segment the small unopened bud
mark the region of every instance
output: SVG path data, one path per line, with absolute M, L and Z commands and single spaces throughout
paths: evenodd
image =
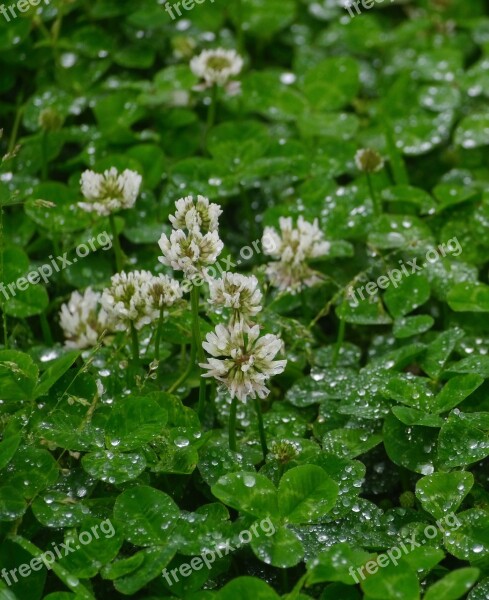
M 18 145 L 14 147 L 14 149 L 3 156 L 0 162 L 5 162 L 14 158 L 15 158 L 18 153 L 20 149 L 20 145 Z
M 196 47 L 196 43 L 194 39 L 190 37 L 186 36 L 177 36 L 172 39 L 172 44 L 174 56 L 177 58 L 190 58 L 194 53 Z
M 283 440 L 285 441 L 275 442 L 270 449 L 270 456 L 274 459 L 281 464 L 286 464 L 296 458 L 299 452 L 297 447 L 291 441 Z
M 411 491 L 405 491 L 400 495 L 399 502 L 401 507 L 406 508 L 414 508 L 416 499 L 415 494 Z
M 37 208 L 52 208 L 56 207 L 56 204 L 50 201 L 45 200 L 41 199 L 37 199 L 32 202 L 33 206 Z
M 379 172 L 384 166 L 384 161 L 380 154 L 374 150 L 369 148 L 367 149 L 362 149 L 357 152 L 355 156 L 355 162 L 359 170 L 366 173 L 372 173 Z
M 56 109 L 49 107 L 42 110 L 39 116 L 38 122 L 40 127 L 45 131 L 53 132 L 58 131 L 62 128 L 64 120 L 63 118 Z

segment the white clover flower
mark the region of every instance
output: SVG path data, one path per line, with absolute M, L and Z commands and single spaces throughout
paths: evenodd
M 175 280 L 166 275 L 160 275 L 153 277 L 150 284 L 149 293 L 151 305 L 156 311 L 164 307 L 169 307 L 175 304 L 178 300 L 182 298 L 183 292 L 178 281 Z
M 159 257 L 159 261 L 175 270 L 179 270 L 183 271 L 186 277 L 190 279 L 194 278 L 197 274 L 205 274 L 205 268 L 215 263 L 224 246 L 216 230 L 203 235 L 197 230 L 187 234 L 180 229 L 172 232 L 169 238 L 163 233 L 158 243 L 164 256 Z
M 233 313 L 231 319 L 231 324 L 242 319 L 248 321 L 250 317 L 256 316 L 262 309 L 261 303 L 263 298 L 262 294 L 258 287 L 258 279 L 254 276 L 245 276 L 228 272 L 224 272 L 221 279 L 211 279 L 209 282 L 210 297 L 208 301 L 212 306 L 224 308 L 232 309 Z
M 315 286 L 322 281 L 321 277 L 305 263 L 294 264 L 281 261 L 278 261 L 267 264 L 265 272 L 272 286 L 277 288 L 279 291 L 288 292 L 294 295 L 300 292 L 303 288 Z
M 169 219 L 174 229 L 186 229 L 190 231 L 196 230 L 204 233 L 217 231 L 219 224 L 219 218 L 223 211 L 218 204 L 210 203 L 208 198 L 198 195 L 195 203 L 192 196 L 179 199 L 176 203 L 176 210 L 175 215 L 170 215 Z
M 375 173 L 381 171 L 383 168 L 385 163 L 384 160 L 378 152 L 372 149 L 366 148 L 368 149 L 362 149 L 357 152 L 355 156 L 355 162 L 358 169 L 363 172 L 368 173 Z
M 266 226 L 263 237 L 263 244 L 264 252 L 278 260 L 267 265 L 266 272 L 272 285 L 283 291 L 295 293 L 303 287 L 312 287 L 322 280 L 308 265 L 306 261 L 328 255 L 331 244 L 324 240 L 324 235 L 319 227 L 317 218 L 311 223 L 306 221 L 300 215 L 295 228 L 292 219 L 283 217 L 279 219 L 280 234 L 273 228 Z
M 98 292 L 94 292 L 91 288 L 87 288 L 83 295 L 76 291 L 72 293 L 68 303 L 62 305 L 60 312 L 60 324 L 63 330 L 66 340 L 65 346 L 72 348 L 83 349 L 95 346 L 104 330 L 110 327 L 107 313 L 100 307 L 101 294 Z
M 241 56 L 234 50 L 228 50 L 221 48 L 211 50 L 204 50 L 200 55 L 193 57 L 190 63 L 190 67 L 193 73 L 199 78 L 204 80 L 203 89 L 214 85 L 225 86 L 233 76 L 237 75 L 241 72 L 244 62 Z M 230 91 L 235 91 L 231 88 Z
M 246 401 L 248 397 L 255 398 L 265 398 L 270 391 L 265 384 L 269 378 L 284 371 L 287 360 L 273 360 L 282 349 L 283 343 L 280 338 L 270 333 L 260 338 L 260 327 L 256 325 L 252 327 L 242 322 L 238 322 L 233 325 L 218 325 L 215 330 L 207 335 L 203 347 L 210 356 L 207 362 L 199 365 L 208 371 L 202 377 L 213 377 L 227 387 L 232 398 L 236 397 L 242 401 Z
M 78 206 L 87 212 L 95 212 L 102 216 L 107 216 L 122 209 L 128 209 L 134 206 L 141 186 L 142 178 L 138 173 L 127 169 L 119 174 L 115 166 L 101 174 L 88 170 L 83 173 L 81 177 L 81 190 L 85 200 L 84 202 L 79 202 Z
M 118 273 L 111 278 L 111 286 L 103 291 L 101 302 L 104 309 L 113 323 L 116 331 L 125 331 L 132 322 L 137 330 L 152 322 L 158 318 L 159 314 L 151 300 L 151 288 L 154 277 L 149 271 L 135 271 L 128 273 L 124 272 Z

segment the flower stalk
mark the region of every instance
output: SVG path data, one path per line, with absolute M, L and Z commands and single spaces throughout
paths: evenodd
M 195 348 L 194 357 L 195 355 L 200 363 L 204 363 L 205 359 L 204 349 L 203 351 L 199 317 L 200 299 L 199 289 L 195 284 L 191 291 L 192 323 L 194 344 Z M 206 383 L 203 377 L 200 377 L 199 392 L 198 413 L 201 419 L 204 415 L 206 400 Z
M 130 325 L 131 335 L 131 339 L 133 359 L 135 364 L 138 365 L 140 360 L 140 353 L 138 333 L 132 321 Z
M 236 433 L 237 411 L 237 398 L 233 397 L 232 399 L 229 420 L 229 447 L 231 451 L 236 452 L 237 450 L 237 437 Z
M 161 341 L 162 331 L 164 320 L 164 306 L 161 306 L 160 311 L 156 333 L 155 340 L 155 350 L 154 354 L 155 360 L 160 361 L 160 345 Z
M 268 452 L 267 442 L 262 413 L 261 406 L 258 398 L 254 398 L 254 403 L 255 411 L 257 416 L 259 433 L 261 446 L 263 454 L 263 458 L 266 459 Z
M 383 213 L 382 205 L 374 187 L 371 174 L 367 172 L 366 175 L 367 183 L 375 215 L 379 216 Z
M 117 272 L 122 272 L 124 265 L 124 257 L 122 249 L 120 243 L 119 235 L 117 231 L 114 215 L 110 213 L 109 219 L 113 241 L 114 254 L 115 258 Z
M 334 368 L 336 367 L 344 340 L 345 336 L 346 326 L 346 321 L 340 317 L 339 325 L 336 343 L 334 349 L 332 363 L 332 367 Z

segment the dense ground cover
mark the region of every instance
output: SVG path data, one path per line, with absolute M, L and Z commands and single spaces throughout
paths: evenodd
M 0 7 L 0 258 L 0 600 L 83 600 L 109 598 L 257 599 L 478 600 L 489 599 L 489 348 L 487 258 L 489 247 L 489 12 L 485 0 L 418 0 L 360 4 L 352 19 L 337 0 L 214 0 L 160 4 L 153 0 L 51 0 L 34 7 L 24 0 Z

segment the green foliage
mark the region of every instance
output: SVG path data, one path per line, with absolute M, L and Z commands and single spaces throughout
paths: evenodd
M 27 6 L 20 0 L 17 17 L 0 12 L 0 251 L 0 600 L 92 600 L 102 598 L 209 600 L 486 600 L 489 596 L 489 312 L 489 206 L 487 152 L 489 145 L 489 11 L 485 0 L 380 0 L 351 19 L 340 0 L 191 0 L 167 4 L 149 0 L 55 0 Z M 218 260 L 223 269 L 256 276 L 264 297 L 256 323 L 283 340 L 287 369 L 268 383 L 271 393 L 260 401 L 266 441 L 252 401 L 237 403 L 235 450 L 229 445 L 228 426 L 232 419 L 228 393 L 211 380 L 204 387 L 195 355 L 197 322 L 202 337 L 226 319 L 201 296 L 196 318 L 186 297 L 162 315 L 160 326 L 146 325 L 137 333 L 141 352 L 135 360 L 132 332 L 110 329 L 82 349 L 64 344 L 59 312 L 75 290 L 104 291 L 116 269 L 112 250 L 119 235 L 125 269 L 172 274 L 160 261 L 159 237 L 170 232 L 169 218 L 179 197 L 200 194 L 221 205 L 219 234 L 226 248 Z M 328 252 L 309 261 L 318 281 L 295 294 L 273 288 L 268 279 L 266 247 L 259 243 L 265 227 L 277 227 L 281 216 L 315 222 L 330 245 Z M 81 209 L 80 176 L 87 168 L 100 172 L 113 167 L 138 171 L 144 180 L 136 204 L 111 219 Z M 245 60 L 235 95 L 226 86 L 206 90 L 188 62 L 204 49 L 235 48 Z M 11 583 L 4 577 L 42 554 L 66 547 L 77 549 Z M 377 172 L 363 172 L 354 154 L 373 148 L 384 160 Z M 77 247 L 95 243 L 88 257 L 76 257 Z M 31 283 L 28 277 L 49 267 L 51 275 Z M 206 388 L 207 404 L 199 408 L 199 386 Z M 64 256 L 72 263 L 57 269 Z

